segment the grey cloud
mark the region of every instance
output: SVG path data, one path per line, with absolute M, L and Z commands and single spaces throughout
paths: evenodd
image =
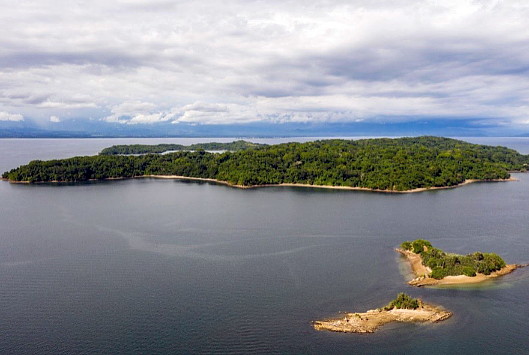
M 9 68 L 43 66 L 54 66 L 64 64 L 84 65 L 89 63 L 94 64 L 98 64 L 115 67 L 120 67 L 124 66 L 128 67 L 140 65 L 141 60 L 132 56 L 128 56 L 121 53 L 96 52 L 82 53 L 78 52 L 64 53 L 27 52 L 21 52 L 11 55 L 0 55 L 0 67 Z
M 98 72 L 105 74 L 109 73 L 102 71 L 102 66 L 116 70 L 129 70 L 143 66 L 165 68 L 176 65 L 180 67 L 189 68 L 198 65 L 202 63 L 201 59 L 180 54 L 173 54 L 169 55 L 157 53 L 156 50 L 149 53 L 141 54 L 129 53 L 125 50 L 120 51 L 106 50 L 94 50 L 85 52 L 80 51 L 72 52 L 44 52 L 34 51 L 30 52 L 22 51 L 9 55 L 0 55 L 0 66 L 6 69 L 22 69 L 30 67 L 53 67 L 61 65 L 73 65 L 84 66 L 91 65 L 94 74 Z
M 214 104 L 200 103 L 196 103 L 188 105 L 187 105 L 182 108 L 183 111 L 191 111 L 210 112 L 227 112 L 229 111 L 227 106 L 225 105 Z
M 30 96 L 26 98 L 23 98 L 22 100 L 25 104 L 34 105 L 39 105 L 49 100 L 49 96 L 43 95 L 39 95 L 41 96 Z
M 529 42 L 504 44 L 500 43 L 478 43 L 474 41 L 454 40 L 459 42 L 457 46 L 450 46 L 451 43 L 440 43 L 436 41 L 422 41 L 410 39 L 416 43 L 412 46 L 403 45 L 399 46 L 390 43 L 380 47 L 374 46 L 369 46 L 328 53 L 307 60 L 323 70 L 326 74 L 353 80 L 382 81 L 400 79 L 412 81 L 441 82 L 447 80 L 464 76 L 482 75 L 526 74 L 529 67 L 528 63 L 529 57 L 525 49 L 529 49 Z
M 29 105 L 37 105 L 42 103 L 49 99 L 49 95 L 39 95 L 25 94 L 19 93 L 17 94 L 5 94 L 0 97 L 0 102 L 17 102 L 18 104 Z
M 130 11 L 149 12 L 165 12 L 174 10 L 178 5 L 178 1 L 168 1 L 164 0 L 160 1 L 154 1 L 152 0 L 147 2 L 141 1 L 120 1 L 121 5 L 130 10 Z

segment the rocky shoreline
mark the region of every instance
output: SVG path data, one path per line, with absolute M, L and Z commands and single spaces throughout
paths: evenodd
M 343 317 L 332 319 L 317 321 L 313 321 L 313 327 L 317 330 L 324 330 L 336 332 L 353 333 L 373 333 L 382 325 L 393 322 L 406 322 L 433 323 L 443 321 L 451 317 L 452 313 L 439 306 L 425 303 L 420 300 L 420 306 L 416 309 L 395 309 L 388 310 L 380 309 L 372 310 L 362 313 L 346 313 Z

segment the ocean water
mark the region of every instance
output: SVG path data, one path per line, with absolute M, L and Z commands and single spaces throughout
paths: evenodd
M 502 354 L 529 354 L 529 268 L 519 270 L 489 284 L 471 287 L 427 289 L 406 286 L 409 269 L 393 248 L 405 240 L 425 238 L 444 250 L 465 253 L 477 250 L 498 252 L 509 263 L 529 263 L 529 174 L 513 174 L 519 181 L 471 184 L 460 188 L 402 195 L 352 191 L 277 187 L 243 190 L 208 183 L 144 179 L 57 185 L 24 185 L 0 183 L 0 354 L 48 353 L 53 354 L 97 353 L 245 353 Z M 335 315 L 342 311 L 363 311 L 384 305 L 401 291 L 453 310 L 453 318 L 434 325 L 390 324 L 369 335 L 316 332 L 310 322 Z M 205 140 L 197 139 L 129 140 L 109 139 L 0 140 L 0 171 L 4 171 L 32 160 L 91 154 L 113 144 L 174 142 L 187 144 Z M 477 143 L 508 146 L 529 154 L 529 138 L 464 138 Z

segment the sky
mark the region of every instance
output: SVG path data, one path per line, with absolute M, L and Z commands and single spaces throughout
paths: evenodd
M 412 125 L 429 121 L 435 129 L 445 123 L 491 134 L 529 133 L 529 1 L 449 0 L 292 1 L 214 0 L 181 1 L 151 0 L 92 0 L 88 1 L 30 0 L 17 2 L 0 0 L 0 123 L 30 123 L 51 129 L 69 122 L 107 124 L 140 129 L 162 124 L 166 127 L 203 126 L 234 126 L 329 125 Z

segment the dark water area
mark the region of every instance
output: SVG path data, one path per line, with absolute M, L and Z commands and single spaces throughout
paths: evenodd
M 405 285 L 410 270 L 393 249 L 404 240 L 425 238 L 446 251 L 466 253 L 478 250 L 498 252 L 509 263 L 529 263 L 529 174 L 513 174 L 520 181 L 472 184 L 460 188 L 411 194 L 387 194 L 352 191 L 278 187 L 243 190 L 208 183 L 142 179 L 62 185 L 18 185 L 0 181 L 0 354 L 59 353 L 241 353 L 508 354 L 529 354 L 529 268 L 519 270 L 489 284 L 470 287 L 426 289 Z M 310 327 L 313 320 L 336 315 L 341 311 L 363 311 L 384 305 L 401 291 L 454 311 L 452 319 L 433 325 L 391 324 L 370 335 L 317 332 Z M 30 160 L 92 154 L 111 144 L 144 143 L 140 140 L 15 140 L 0 140 L 0 170 L 7 170 Z M 529 139 L 505 139 L 500 143 L 529 154 Z M 149 143 L 188 141 L 148 139 Z

